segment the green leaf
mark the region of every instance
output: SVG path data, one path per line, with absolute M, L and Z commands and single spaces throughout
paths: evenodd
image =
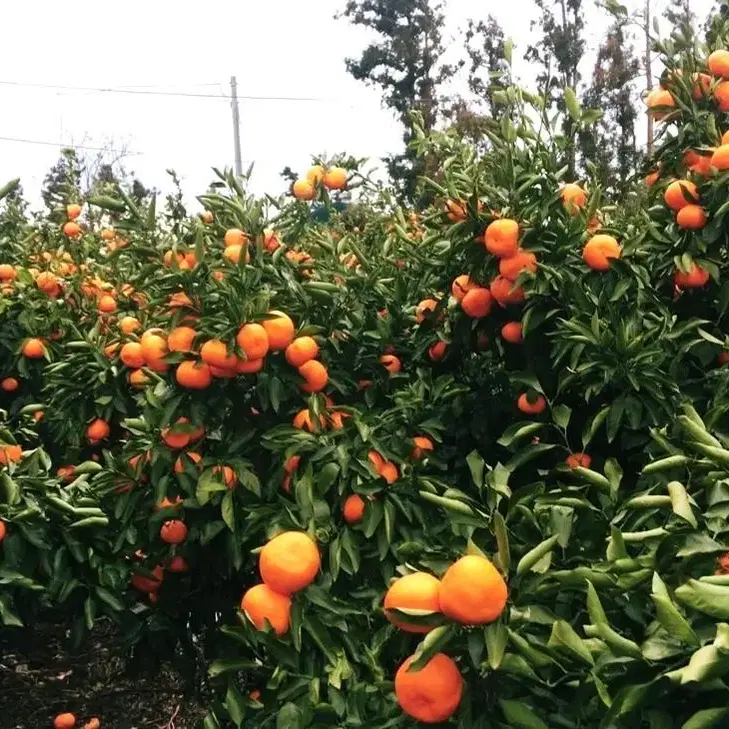
M 729 586 L 712 584 L 690 579 L 675 590 L 675 597 L 686 606 L 710 616 L 724 620 L 729 620 Z
M 729 708 L 723 707 L 698 710 L 694 715 L 681 725 L 681 729 L 720 729 L 722 719 L 729 717 Z
M 496 539 L 498 552 L 496 556 L 501 570 L 503 574 L 508 575 L 510 568 L 510 551 L 508 534 L 505 521 L 500 512 L 495 511 L 492 522 L 492 528 Z
M 232 490 L 228 490 L 222 499 L 221 508 L 221 515 L 223 520 L 232 533 L 236 530 L 235 516 L 234 495 Z
M 564 98 L 566 107 L 571 118 L 575 121 L 580 121 L 582 113 L 581 108 L 574 90 L 568 87 L 564 91 Z
M 245 716 L 245 700 L 235 685 L 233 681 L 229 681 L 225 697 L 225 706 L 232 721 L 238 729 L 242 726 Z
M 212 662 L 208 668 L 208 672 L 211 677 L 215 677 L 227 672 L 236 671 L 254 670 L 261 667 L 258 663 L 254 661 L 243 659 L 217 659 Z M 227 630 L 235 630 L 230 628 Z
M 448 644 L 455 633 L 455 627 L 451 624 L 437 627 L 430 631 L 417 647 L 413 657 L 414 659 L 410 667 L 410 670 L 418 671 L 424 667 L 432 658 L 436 653 L 441 652 L 444 647 Z
M 672 507 L 675 514 L 689 523 L 695 528 L 697 527 L 697 521 L 692 509 L 687 491 L 683 485 L 677 481 L 672 481 L 666 486 L 671 499 Z
M 497 443 L 505 447 L 511 446 L 513 442 L 521 438 L 531 435 L 540 430 L 544 427 L 544 423 L 534 422 L 518 422 L 506 429 Z
M 551 410 L 553 422 L 562 430 L 567 430 L 572 412 L 570 408 L 565 405 L 556 405 Z
M 552 629 L 548 643 L 548 647 L 558 649 L 562 651 L 570 653 L 590 666 L 594 665 L 594 660 L 585 643 L 574 630 L 570 624 L 563 620 L 558 620 L 553 623 Z
M 551 552 L 553 548 L 558 541 L 559 535 L 554 535 L 546 539 L 526 553 L 520 560 L 517 566 L 516 573 L 519 576 L 530 570 L 546 555 Z
M 537 715 L 535 711 L 526 704 L 522 702 L 514 700 L 500 699 L 499 703 L 509 727 L 516 729 L 549 729 L 548 725 Z
M 499 620 L 485 627 L 485 639 L 487 650 L 489 666 L 494 670 L 498 669 L 503 659 L 508 639 L 508 634 L 505 623 Z
M 0 594 L 0 619 L 4 625 L 18 627 L 22 627 L 23 623 L 11 608 L 11 599 L 10 595 L 4 595 Z
M 277 714 L 276 729 L 304 729 L 304 723 L 302 714 L 299 708 L 294 704 L 290 702 L 283 705 Z
M 480 489 L 483 485 L 484 481 L 484 476 L 485 462 L 479 453 L 475 450 L 472 450 L 467 456 L 466 460 L 470 470 L 474 484 Z

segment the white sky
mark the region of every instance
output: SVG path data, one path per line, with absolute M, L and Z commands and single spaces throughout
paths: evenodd
M 346 0 L 265 0 L 218 0 L 210 6 L 169 0 L 124 0 L 123 4 L 76 0 L 70 12 L 68 4 L 42 0 L 4 1 L 3 6 L 3 39 L 0 45 L 0 82 L 110 88 L 130 87 L 140 90 L 212 94 L 227 93 L 230 75 L 237 75 L 239 95 L 324 98 L 324 102 L 240 100 L 243 163 L 256 162 L 252 184 L 255 192 L 283 190 L 280 172 L 286 165 L 304 171 L 312 154 L 345 152 L 374 160 L 401 149 L 401 128 L 381 106 L 379 92 L 353 79 L 345 70 L 344 58 L 355 55 L 367 43 L 367 33 L 333 17 Z M 58 157 L 58 143 L 99 146 L 110 140 L 137 153 L 124 162 L 145 184 L 168 190 L 166 169 L 172 167 L 181 175 L 186 194 L 200 194 L 212 178 L 211 166 L 233 165 L 231 110 L 226 99 L 73 91 L 0 84 L 0 137 L 49 142 L 48 146 L 0 140 L 0 183 L 20 175 L 27 195 L 37 201 L 43 176 Z M 475 13 L 494 13 L 516 43 L 514 55 L 517 75 L 529 86 L 531 69 L 520 59 L 530 39 L 529 22 L 535 13 L 532 0 L 445 0 L 447 9 L 446 41 Z M 592 9 L 587 18 L 587 38 L 594 48 L 608 25 L 604 14 Z M 696 12 L 703 18 L 713 0 L 692 0 Z M 585 74 L 589 76 L 591 61 L 587 56 Z M 634 8 L 640 0 L 622 0 Z

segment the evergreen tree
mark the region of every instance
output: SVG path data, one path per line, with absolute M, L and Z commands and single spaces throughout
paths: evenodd
M 539 19 L 532 24 L 532 28 L 537 27 L 541 28 L 541 38 L 537 43 L 528 47 L 524 58 L 538 67 L 537 81 L 541 92 L 545 97 L 548 106 L 555 106 L 560 112 L 565 112 L 564 89 L 570 88 L 577 92 L 580 82 L 579 63 L 585 51 L 583 5 L 581 0 L 533 0 L 540 11 Z M 570 116 L 565 113 L 563 123 L 565 158 L 571 179 L 575 176 L 577 152 L 573 141 L 575 126 Z
M 408 145 L 413 135 L 410 113 L 417 112 L 427 133 L 434 127 L 439 111 L 439 86 L 452 70 L 442 64 L 444 49 L 441 32 L 444 20 L 441 2 L 426 0 L 349 0 L 342 15 L 354 25 L 364 27 L 377 34 L 376 39 L 365 48 L 360 57 L 347 59 L 347 69 L 353 77 L 382 90 L 384 104 L 394 111 L 404 126 L 405 154 L 388 158 L 388 166 L 391 177 L 406 198 L 414 198 L 417 179 L 423 172 L 422 162 L 418 161 Z

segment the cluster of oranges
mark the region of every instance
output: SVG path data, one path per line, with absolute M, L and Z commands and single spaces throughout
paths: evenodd
M 77 725 L 77 719 L 75 715 L 69 712 L 59 713 L 54 719 L 53 724 L 54 729 L 75 729 Z M 101 725 L 100 721 L 97 717 L 92 717 L 83 725 L 83 729 L 100 729 Z
M 63 227 L 63 233 L 70 238 L 76 238 L 80 236 L 82 232 L 81 226 L 76 221 L 82 211 L 81 205 L 73 203 L 68 205 L 66 211 L 68 220 Z
M 269 623 L 277 636 L 282 636 L 288 631 L 290 624 L 291 596 L 311 584 L 318 574 L 321 564 L 321 560 L 318 547 L 307 533 L 295 531 L 282 532 L 267 542 L 260 552 L 259 559 L 259 566 L 262 582 L 248 589 L 242 597 L 241 608 L 247 618 L 260 631 Z
M 307 171 L 306 176 L 297 180 L 293 183 L 292 190 L 293 195 L 299 200 L 304 201 L 310 201 L 316 198 L 319 187 L 323 185 L 327 190 L 342 190 L 347 186 L 348 178 L 347 170 L 341 167 L 333 166 L 326 169 L 320 165 L 314 165 Z
M 440 615 L 459 624 L 470 626 L 488 624 L 498 619 L 504 611 L 508 597 L 508 589 L 502 576 L 490 560 L 480 555 L 467 555 L 460 558 L 449 567 L 440 579 L 427 572 L 413 572 L 395 580 L 385 594 L 383 605 L 387 619 L 400 629 L 410 633 L 423 634 L 430 632 L 436 625 L 427 623 L 422 619 Z M 435 723 L 447 720 L 457 710 L 461 697 L 463 680 L 456 664 L 449 656 L 439 653 L 420 671 L 409 671 L 416 656 L 411 656 L 399 668 L 395 677 L 395 692 L 398 702 L 405 713 L 422 722 Z

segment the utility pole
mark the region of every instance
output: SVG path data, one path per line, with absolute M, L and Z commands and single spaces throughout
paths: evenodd
M 234 145 L 235 161 L 235 173 L 238 177 L 242 176 L 242 162 L 241 153 L 240 130 L 240 122 L 238 101 L 237 92 L 237 81 L 235 75 L 230 78 L 231 92 L 231 103 L 233 122 Z

